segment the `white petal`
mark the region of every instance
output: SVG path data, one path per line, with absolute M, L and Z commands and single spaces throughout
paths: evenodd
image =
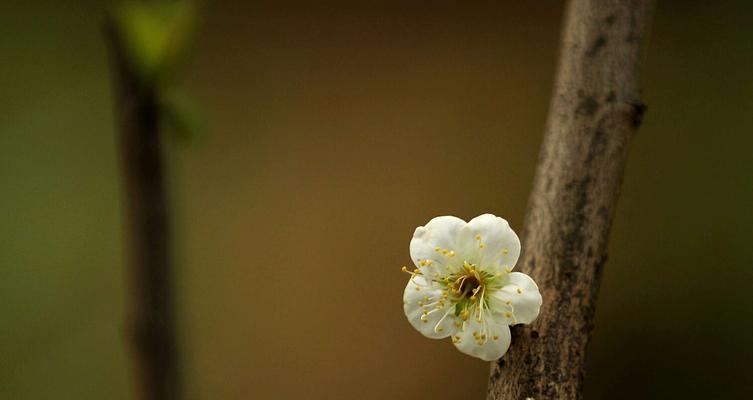
M 464 322 L 463 330 L 456 333 L 453 337 L 453 342 L 459 351 L 464 353 L 481 359 L 485 361 L 493 361 L 499 359 L 505 354 L 509 347 L 511 342 L 511 337 L 509 326 L 499 318 L 487 314 L 486 323 L 486 331 L 474 316 Z M 479 338 L 481 334 L 486 336 Z
M 461 233 L 461 240 L 469 247 L 474 249 L 477 255 L 472 262 L 477 262 L 482 269 L 491 269 L 495 272 L 500 269 L 505 268 L 513 269 L 520 255 L 520 242 L 518 237 L 505 219 L 489 214 L 484 214 L 470 220 Z
M 413 261 L 418 267 L 421 260 L 431 260 L 435 261 L 435 265 L 443 265 L 452 259 L 458 259 L 461 266 L 462 264 L 462 257 L 449 257 L 447 252 L 452 251 L 452 256 L 460 251 L 458 244 L 458 236 L 461 229 L 466 225 L 465 221 L 459 218 L 451 216 L 442 216 L 431 219 L 426 225 L 417 228 L 410 243 L 410 254 Z
M 447 337 L 455 333 L 456 329 L 454 325 L 456 318 L 454 314 L 454 305 L 446 300 L 443 307 L 436 308 L 436 302 L 441 299 L 442 291 L 427 285 L 427 281 L 421 277 L 415 277 L 408 282 L 405 289 L 403 298 L 405 315 L 413 327 L 426 337 L 438 339 Z M 424 317 L 424 311 L 430 312 Z
M 513 323 L 518 323 L 529 324 L 537 318 L 542 304 L 542 297 L 536 284 L 528 275 L 518 272 L 509 273 L 509 283 L 491 295 L 492 305 L 496 310 L 502 307 L 500 302 L 510 302 L 512 306 L 512 311 L 514 318 Z

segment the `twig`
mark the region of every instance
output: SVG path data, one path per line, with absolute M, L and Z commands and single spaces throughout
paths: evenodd
M 567 8 L 557 77 L 539 161 L 523 229 L 523 253 L 520 263 L 522 271 L 530 274 L 539 285 L 544 301 L 539 318 L 530 326 L 513 328 L 513 344 L 506 357 L 491 366 L 487 400 L 547 399 L 581 399 L 586 347 L 592 330 L 596 300 L 606 256 L 608 237 L 620 188 L 630 139 L 639 127 L 645 107 L 639 99 L 638 72 L 641 48 L 646 35 L 652 7 L 651 0 L 572 0 Z
M 170 225 L 165 186 L 158 95 L 156 86 L 142 83 L 127 56 L 114 21 L 110 19 L 106 27 L 106 37 L 110 50 L 115 90 L 115 103 L 120 139 L 121 158 L 125 181 L 129 247 L 130 251 L 129 268 L 130 287 L 128 331 L 135 359 L 134 368 L 138 383 L 137 394 L 143 400 L 172 400 L 180 398 L 179 376 L 177 368 L 171 268 Z

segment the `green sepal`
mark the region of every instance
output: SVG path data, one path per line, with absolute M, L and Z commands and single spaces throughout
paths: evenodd
M 115 7 L 114 15 L 118 30 L 128 62 L 141 79 L 145 85 L 155 85 L 162 84 L 175 70 L 187 53 L 196 24 L 196 7 L 193 1 L 156 1 L 148 2 L 131 0 L 120 3 Z
M 166 133 L 177 142 L 184 144 L 188 144 L 196 141 L 206 130 L 206 121 L 200 113 L 200 107 L 198 107 L 190 96 L 176 90 L 171 90 L 160 98 L 160 114 L 162 118 L 161 122 Z

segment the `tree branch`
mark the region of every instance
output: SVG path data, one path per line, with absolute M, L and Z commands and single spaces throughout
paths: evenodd
M 608 238 L 625 166 L 629 141 L 638 128 L 645 108 L 639 98 L 638 73 L 641 47 L 646 35 L 652 7 L 651 0 L 571 0 L 567 8 L 557 77 L 539 161 L 522 234 L 524 251 L 520 262 L 521 270 L 531 275 L 539 285 L 544 300 L 539 318 L 530 326 L 513 328 L 513 344 L 505 358 L 492 365 L 489 381 L 487 399 L 581 399 L 586 347 L 593 327 L 595 305 L 606 255 Z
M 130 289 L 128 324 L 129 337 L 134 353 L 134 366 L 138 382 L 137 392 L 140 399 L 149 400 L 180 399 L 179 377 L 177 369 L 171 269 L 170 224 L 165 187 L 157 85 L 144 83 L 126 55 L 122 38 L 112 18 L 106 27 L 106 37 L 110 50 L 115 90 L 115 102 L 126 193 L 127 218 L 130 253 L 129 261 Z

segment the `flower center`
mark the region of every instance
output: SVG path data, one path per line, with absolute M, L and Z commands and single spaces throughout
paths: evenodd
M 467 298 L 471 302 L 476 302 L 478 293 L 482 298 L 485 290 L 485 284 L 487 280 L 486 274 L 477 270 L 475 265 L 465 261 L 463 264 L 462 272 L 454 277 L 447 280 L 452 283 L 449 285 L 456 298 L 461 301 Z
M 464 279 L 461 280 L 458 290 L 464 297 L 470 297 L 475 294 L 480 290 L 481 290 L 483 285 L 476 276 L 472 275 L 466 275 Z

